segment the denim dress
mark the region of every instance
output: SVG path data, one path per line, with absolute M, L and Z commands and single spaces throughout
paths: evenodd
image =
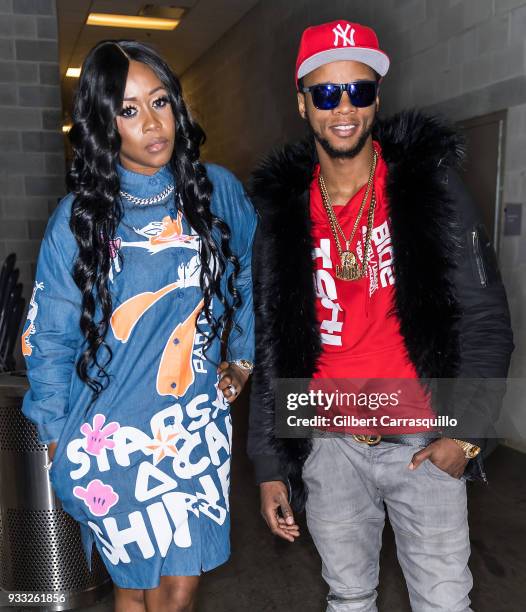
M 91 406 L 92 391 L 76 374 L 76 362 L 87 347 L 80 330 L 81 294 L 72 276 L 78 248 L 69 225 L 73 198 L 71 194 L 62 200 L 49 222 L 41 248 L 29 313 L 22 337 L 22 350 L 26 359 L 30 388 L 24 399 L 23 413 L 36 424 L 42 443 L 58 442 L 50 473 L 51 483 L 66 512 L 79 522 L 88 564 L 94 542 L 115 584 L 122 588 L 156 588 L 162 575 L 198 575 L 225 562 L 229 555 L 229 486 L 232 437 L 230 407 L 218 389 L 217 367 L 222 358 L 219 336 L 203 351 L 211 328 L 202 312 L 203 296 L 200 286 L 200 239 L 181 212 L 173 176 L 168 166 L 149 177 L 118 167 L 122 190 L 132 198 L 121 197 L 124 213 L 114 239 L 108 246 L 112 262 L 109 285 L 113 309 L 106 341 L 113 355 L 107 369 L 110 383 Z M 257 217 L 240 184 L 226 169 L 207 164 L 207 173 L 213 185 L 211 210 L 231 227 L 230 247 L 242 266 L 236 284 L 242 303 L 233 316 L 237 325 L 228 336 L 227 359 L 254 359 L 251 252 Z M 229 296 L 227 281 L 233 267 L 229 264 L 220 284 L 224 295 Z M 214 296 L 211 309 L 216 319 L 224 311 L 220 300 Z M 140 203 L 133 198 L 155 198 L 150 204 Z M 97 356 L 102 363 L 108 354 L 101 349 Z

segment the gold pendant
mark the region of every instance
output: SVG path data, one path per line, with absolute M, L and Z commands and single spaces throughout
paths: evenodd
M 341 280 L 358 280 L 361 276 L 361 270 L 356 258 L 355 254 L 350 251 L 344 251 L 341 255 L 341 265 L 336 265 L 336 269 L 335 273 L 337 278 Z

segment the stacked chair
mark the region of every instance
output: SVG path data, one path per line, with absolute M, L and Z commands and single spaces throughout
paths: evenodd
M 25 300 L 22 296 L 23 285 L 18 282 L 19 276 L 19 270 L 15 267 L 16 261 L 16 256 L 14 253 L 7 256 L 2 266 L 0 273 L 0 372 L 8 372 L 15 369 L 14 351 L 25 306 Z

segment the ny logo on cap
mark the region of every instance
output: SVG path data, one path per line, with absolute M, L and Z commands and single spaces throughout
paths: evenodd
M 339 39 L 341 39 L 341 44 L 344 46 L 355 46 L 354 36 L 355 30 L 350 24 L 346 24 L 344 30 L 342 24 L 338 24 L 333 30 L 334 36 L 334 47 L 338 46 Z M 350 28 L 350 33 L 348 32 Z

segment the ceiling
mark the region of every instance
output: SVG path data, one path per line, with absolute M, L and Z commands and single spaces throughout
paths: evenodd
M 153 44 L 169 63 L 176 74 L 181 75 L 227 31 L 249 11 L 260 0 L 173 0 L 169 1 L 143 0 L 57 0 L 57 5 L 59 32 L 59 56 L 63 103 L 65 115 L 70 111 L 73 93 L 79 79 L 65 78 L 67 67 L 80 67 L 85 56 L 96 43 L 105 39 L 133 39 Z M 113 13 L 137 15 L 146 4 L 160 6 L 173 6 L 185 8 L 186 12 L 177 28 L 172 31 L 157 31 L 89 26 L 84 25 L 89 12 Z

